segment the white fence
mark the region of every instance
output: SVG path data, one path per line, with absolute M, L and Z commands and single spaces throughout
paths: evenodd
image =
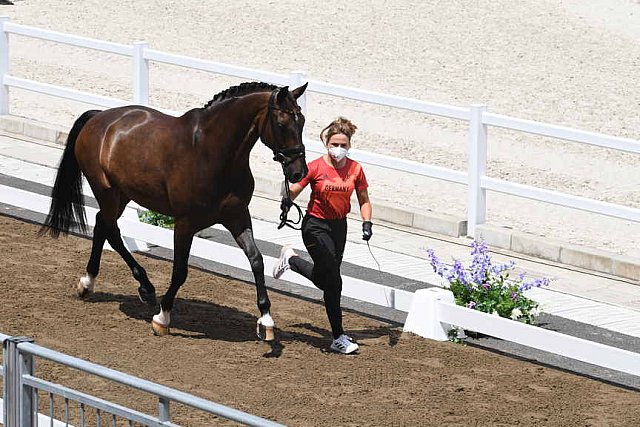
M 456 326 L 585 362 L 634 375 L 640 376 L 640 354 L 561 334 L 458 306 L 452 303 L 451 292 L 437 288 L 420 290 L 414 293 L 344 276 L 343 281 L 343 295 L 362 301 L 408 313 L 405 330 L 431 339 L 446 340 L 449 325 Z M 190 254 L 206 259 L 250 271 L 250 265 L 245 255 L 240 249 L 195 237 Z M 127 218 L 121 218 L 118 223 L 123 236 L 171 249 L 173 248 L 173 231 L 153 226 Z M 17 189 L 0 185 L 0 202 L 44 214 L 48 213 L 51 198 Z M 285 273 L 284 279 L 306 286 L 313 287 L 310 282 L 298 275 Z M 265 255 L 264 260 L 266 274 L 270 274 L 277 259 Z M 93 226 L 96 208 L 86 207 L 88 223 Z
M 374 92 L 307 79 L 304 72 L 293 72 L 288 75 L 245 68 L 152 50 L 143 42 L 126 45 L 70 35 L 11 23 L 7 17 L 0 17 L 0 73 L 2 80 L 0 87 L 0 114 L 9 114 L 9 88 L 14 87 L 100 106 L 111 107 L 133 103 L 146 105 L 149 101 L 149 63 L 152 61 L 241 78 L 262 81 L 280 85 L 298 86 L 306 81 L 309 85 L 307 91 L 423 113 L 469 122 L 469 158 L 468 171 L 464 172 L 357 150 L 353 150 L 352 157 L 364 163 L 448 181 L 468 186 L 467 223 L 467 234 L 475 238 L 477 225 L 485 223 L 487 210 L 486 195 L 488 190 L 632 221 L 640 222 L 640 210 L 624 206 L 492 178 L 486 176 L 488 127 L 491 126 L 635 153 L 640 153 L 640 141 L 611 136 L 489 113 L 486 106 L 476 105 L 466 108 L 439 104 Z M 12 76 L 9 71 L 9 33 L 57 42 L 64 44 L 103 51 L 131 57 L 133 64 L 133 92 L 131 100 L 120 100 Z M 322 152 L 323 148 L 318 142 L 304 140 L 309 151 Z M 299 101 L 304 108 L 307 94 Z

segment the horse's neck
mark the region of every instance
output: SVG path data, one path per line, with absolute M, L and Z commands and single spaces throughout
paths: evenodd
M 240 98 L 232 99 L 217 107 L 209 108 L 203 112 L 200 122 L 200 126 L 206 139 L 218 151 L 247 157 L 258 139 L 261 124 L 258 115 L 262 113 L 266 107 L 264 100 L 264 94 L 253 94 Z

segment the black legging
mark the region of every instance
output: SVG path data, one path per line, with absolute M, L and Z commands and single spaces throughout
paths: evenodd
M 334 339 L 343 334 L 341 302 L 342 280 L 340 272 L 340 267 L 346 242 L 347 226 L 346 219 L 332 220 L 320 219 L 307 214 L 304 218 L 302 224 L 302 237 L 308 252 L 313 260 L 313 264 L 297 256 L 290 257 L 290 265 L 292 270 L 302 275 L 313 282 L 315 286 L 324 291 L 324 303 L 331 327 Z

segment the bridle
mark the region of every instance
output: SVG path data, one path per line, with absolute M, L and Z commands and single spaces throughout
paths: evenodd
M 304 161 L 305 155 L 305 149 L 302 140 L 302 136 L 298 134 L 298 145 L 291 148 L 282 148 L 278 146 L 276 135 L 277 124 L 273 121 L 273 111 L 280 111 L 290 115 L 297 124 L 300 113 L 292 110 L 286 110 L 279 107 L 275 104 L 276 97 L 280 89 L 276 89 L 271 94 L 268 103 L 267 116 L 267 120 L 271 129 L 271 134 L 274 139 L 274 143 L 272 149 L 274 155 L 273 160 L 279 162 L 283 168 L 284 180 L 284 186 L 286 190 L 286 196 L 291 202 L 291 206 L 295 206 L 298 212 L 298 220 L 295 222 L 287 218 L 290 207 L 282 208 L 280 216 L 280 222 L 277 228 L 281 230 L 285 225 L 296 230 L 302 229 L 295 226 L 301 222 L 303 216 L 301 208 L 294 202 L 291 199 L 288 179 L 284 170 L 291 163 L 300 158 Z M 264 134 L 264 124 L 261 134 Z
M 290 164 L 300 158 L 304 160 L 305 154 L 305 149 L 302 140 L 302 136 L 298 134 L 298 145 L 291 148 L 283 148 L 279 147 L 278 140 L 275 136 L 278 127 L 273 118 L 273 111 L 280 111 L 292 116 L 295 122 L 298 123 L 299 112 L 283 109 L 279 107 L 275 104 L 275 99 L 280 89 L 276 89 L 271 94 L 268 103 L 267 116 L 266 118 L 271 129 L 271 134 L 274 139 L 272 150 L 274 156 L 272 160 L 279 162 L 282 166 L 283 170 Z M 263 131 L 266 124 L 263 127 Z

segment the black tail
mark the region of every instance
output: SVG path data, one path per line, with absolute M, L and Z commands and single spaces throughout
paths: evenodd
M 80 132 L 86 122 L 100 111 L 96 110 L 89 110 L 84 113 L 76 120 L 69 133 L 65 148 L 59 166 L 54 186 L 51 195 L 52 200 L 49 213 L 39 232 L 40 235 L 49 234 L 56 239 L 62 233 L 67 236 L 71 227 L 76 226 L 82 231 L 86 233 L 86 216 L 84 208 L 84 199 L 82 191 L 82 174 L 74 153 L 75 143 Z

